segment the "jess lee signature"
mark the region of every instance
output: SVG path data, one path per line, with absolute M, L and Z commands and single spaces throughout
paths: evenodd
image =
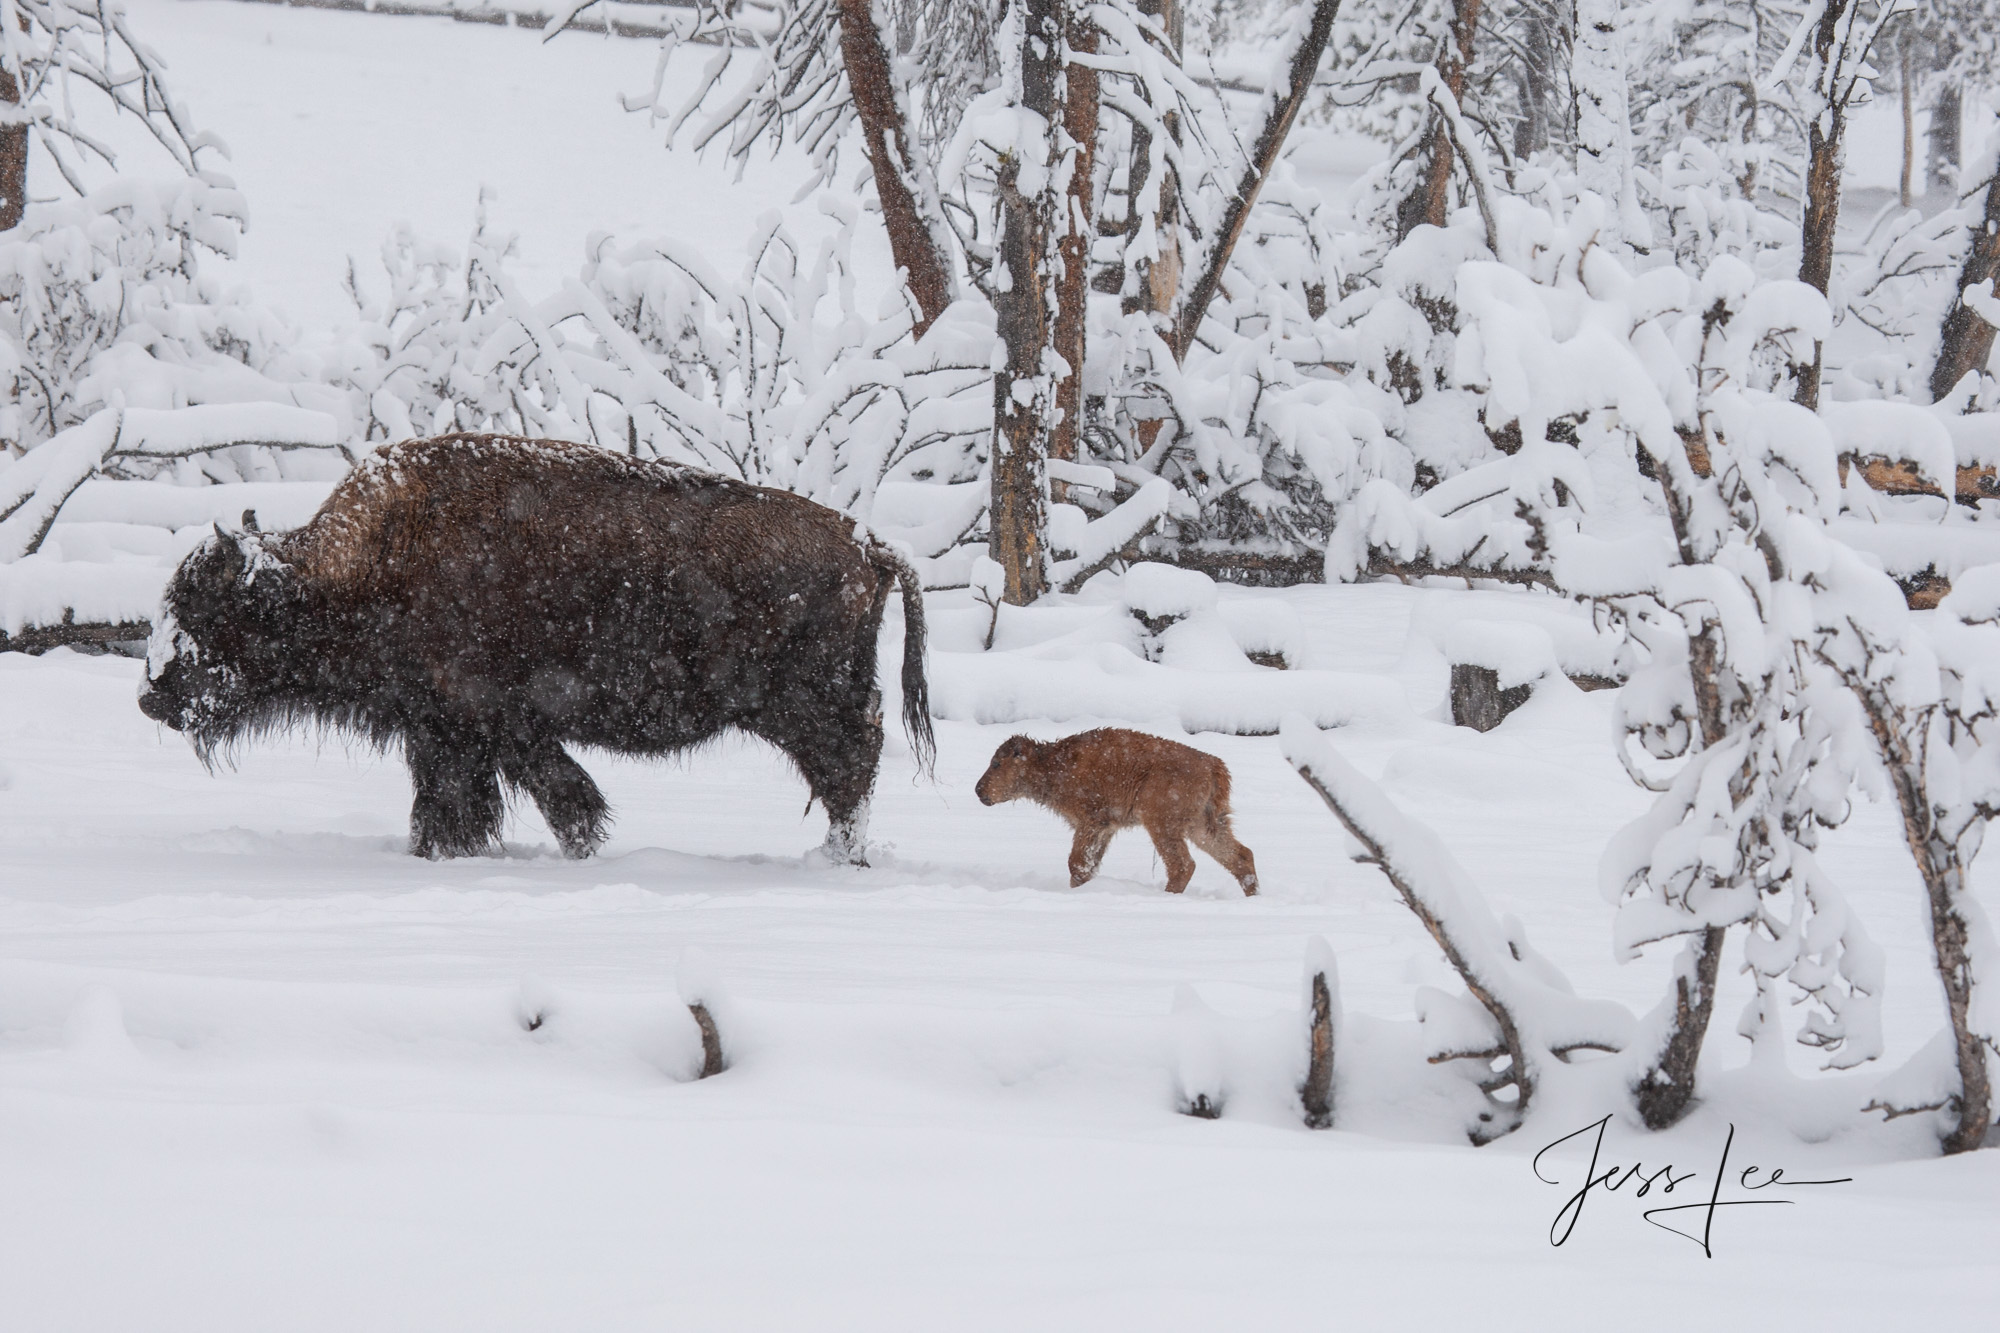
M 1711 1235 L 1717 1210 L 1730 1207 L 1792 1204 L 1794 1199 L 1769 1196 L 1789 1189 L 1848 1183 L 1852 1178 L 1804 1180 L 1787 1177 L 1784 1167 L 1745 1166 L 1735 1174 L 1735 1191 L 1764 1197 L 1724 1198 L 1734 1131 L 1731 1124 L 1709 1183 L 1692 1187 L 1694 1192 L 1705 1192 L 1705 1199 L 1652 1206 L 1642 1212 L 1645 1221 L 1699 1245 L 1712 1258 Z M 1591 1157 L 1583 1182 L 1559 1209 L 1550 1227 L 1551 1246 L 1560 1246 L 1570 1238 L 1593 1192 L 1616 1196 L 1636 1184 L 1629 1197 L 1636 1199 L 1672 1195 L 1677 1188 L 1702 1179 L 1700 1170 L 1678 1171 L 1672 1163 L 1649 1169 L 1637 1160 L 1626 1166 L 1603 1161 L 1604 1138 L 1610 1115 L 1545 1145 L 1532 1160 L 1535 1174 L 1543 1183 L 1560 1186 L 1566 1182 L 1543 1173 L 1543 1157 L 1563 1145 L 1590 1135 Z M 1673 1222 L 1699 1223 L 1699 1233 L 1660 1219 L 1672 1215 Z

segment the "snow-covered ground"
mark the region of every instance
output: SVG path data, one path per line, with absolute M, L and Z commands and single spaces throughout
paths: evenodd
M 432 865 L 402 854 L 409 787 L 400 765 L 333 743 L 260 745 L 214 777 L 132 705 L 139 663 L 63 653 L 0 656 L 0 1041 L 0 1303 L 16 1328 L 1258 1328 L 1306 1318 L 1399 1329 L 1465 1318 L 1500 1327 L 1679 1327 L 1702 1317 L 1853 1328 L 1991 1306 L 2000 1157 L 1928 1161 L 1924 1134 L 1855 1114 L 1875 1073 L 1773 1088 L 1729 1031 L 1745 992 L 1726 990 L 1709 1045 L 1707 1105 L 1667 1136 L 1612 1124 L 1605 1157 L 1710 1173 L 1733 1122 L 1730 1165 L 1783 1165 L 1794 1178 L 1853 1176 L 1784 1208 L 1722 1210 L 1713 1257 L 1646 1223 L 1628 1197 L 1595 1197 L 1563 1248 L 1548 1238 L 1584 1160 L 1557 1153 L 1533 1171 L 1534 1150 L 1615 1107 L 1551 1106 L 1516 1137 L 1479 1150 L 1460 1141 L 1457 1076 L 1423 1065 L 1410 1014 L 1416 986 L 1453 984 L 1433 945 L 1264 737 L 1193 736 L 1233 766 L 1240 836 L 1257 852 L 1264 893 L 1248 900 L 1205 858 L 1187 897 L 1169 898 L 1143 835 L 1122 835 L 1095 884 L 1067 886 L 1065 830 L 1032 807 L 981 808 L 970 787 L 1007 727 L 943 722 L 935 785 L 892 743 L 876 802 L 872 870 L 815 868 L 821 820 L 774 751 L 731 741 L 672 766 L 587 758 L 618 810 L 613 839 L 594 861 L 565 863 L 531 812 L 516 817 L 506 856 Z M 1439 829 L 1485 889 L 1587 993 L 1648 1005 L 1664 985 L 1662 958 L 1616 967 L 1593 864 L 1607 834 L 1642 806 L 1608 751 L 1610 696 L 1553 689 L 1485 737 L 1432 720 L 1442 683 L 1423 622 L 1465 595 L 1367 586 L 1276 593 L 1306 624 L 1307 666 L 1368 675 L 1412 701 L 1402 716 L 1328 734 L 1409 810 Z M 1905 1056 L 1940 1022 L 1912 880 L 1885 813 L 1865 806 L 1826 859 L 1890 953 L 1889 1049 Z M 1335 948 L 1345 1009 L 1338 1128 L 1317 1134 L 1297 1123 L 1299 968 L 1313 935 Z M 1176 1115 L 1174 993 L 1184 984 L 1221 1015 L 1227 1114 L 1214 1123 Z M 704 954 L 733 1068 L 691 1083 L 699 1045 L 676 988 L 686 949 Z
M 431 865 L 403 854 L 410 791 L 401 764 L 333 741 L 262 744 L 215 776 L 134 707 L 138 662 L 0 653 L 0 1327 L 28 1329 L 852 1329 L 1579 1328 L 1981 1326 L 2000 1285 L 2000 1155 L 1935 1160 L 1923 1116 L 1884 1125 L 1858 1111 L 1884 1069 L 1826 1078 L 1796 1049 L 1789 1080 L 1751 1069 L 1734 1028 L 1748 985 L 1725 974 L 1694 1116 L 1664 1136 L 1612 1122 L 1603 1160 L 1697 1172 L 1705 1190 L 1728 1142 L 1727 1201 L 1748 1165 L 1852 1182 L 1803 1191 L 1790 1207 L 1721 1207 L 1704 1251 L 1641 1218 L 1661 1197 L 1594 1194 L 1562 1247 L 1549 1239 L 1588 1157 L 1576 1141 L 1533 1166 L 1540 1147 L 1618 1106 L 1547 1103 L 1518 1135 L 1478 1150 L 1465 1144 L 1463 1075 L 1424 1063 L 1411 1011 L 1418 986 L 1457 987 L 1435 947 L 1264 736 L 1184 735 L 1188 681 L 1114 653 L 1101 600 L 1000 627 L 998 660 L 975 652 L 987 616 L 958 593 L 934 598 L 939 777 L 924 783 L 893 736 L 874 807 L 874 868 L 832 871 L 810 861 L 824 822 L 774 751 L 732 740 L 669 766 L 584 756 L 618 811 L 602 855 L 566 863 L 531 810 L 510 826 L 507 856 Z M 730 267 L 755 216 L 792 203 L 796 163 L 731 176 L 616 107 L 650 80 L 652 45 L 447 23 L 195 0 L 129 0 L 137 29 L 164 52 L 197 120 L 228 139 L 253 218 L 237 274 L 311 328 L 337 318 L 344 255 L 369 259 L 394 220 L 460 245 L 482 181 L 498 189 L 497 222 L 522 233 L 522 281 L 542 290 L 576 269 L 589 231 L 681 234 Z M 1612 757 L 1612 696 L 1554 684 L 1487 736 L 1444 725 L 1442 638 L 1455 623 L 1515 613 L 1524 597 L 1368 586 L 1224 593 L 1224 613 L 1276 601 L 1298 617 L 1296 673 L 1217 673 L 1207 714 L 1261 723 L 1282 684 L 1349 718 L 1329 739 L 1431 828 L 1583 993 L 1646 1009 L 1664 992 L 1668 950 L 1619 967 L 1595 869 L 1607 836 L 1646 805 Z M 1170 898 L 1143 835 L 1121 835 L 1094 884 L 1068 887 L 1066 830 L 1029 806 L 980 807 L 971 784 L 1015 727 L 1046 737 L 1091 726 L 1097 708 L 1191 741 L 1232 765 L 1239 835 L 1257 854 L 1263 893 L 1249 900 L 1205 857 L 1185 898 Z M 1888 955 L 1887 1066 L 1908 1058 L 1943 1022 L 1914 876 L 1889 812 L 1864 803 L 1821 858 Z M 1312 1133 L 1298 1122 L 1300 968 L 1315 936 L 1334 949 L 1344 1010 L 1336 1128 Z M 1183 985 L 1217 1014 L 1226 1115 L 1210 1123 L 1174 1113 L 1186 1028 L 1170 1016 Z M 704 970 L 733 1065 L 721 1078 L 690 1082 L 699 1047 L 679 984 Z M 1302 152 L 1329 180 L 1358 170 L 1366 151 L 1308 142 Z

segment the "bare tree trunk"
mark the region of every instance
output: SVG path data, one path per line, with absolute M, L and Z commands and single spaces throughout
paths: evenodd
M 1802 231 L 1802 254 L 1798 280 L 1826 295 L 1829 291 L 1840 196 L 1846 108 L 1843 97 L 1829 97 L 1826 111 L 1810 123 L 1808 134 L 1809 157 L 1806 180 L 1806 197 Z M 1840 24 L 1853 0 L 1827 0 L 1812 40 L 1822 70 L 1837 57 Z M 1813 363 L 1801 373 L 1794 401 L 1811 410 L 1817 410 L 1823 366 L 1824 347 L 1816 342 Z
M 1914 72 L 1910 43 L 1907 36 L 1901 45 L 1899 62 L 1900 108 L 1902 120 L 1902 156 L 1899 195 L 1900 205 L 1905 208 L 1912 206 L 1914 199 L 1913 183 L 1915 150 L 1913 76 Z
M 1686 1114 L 1695 1092 L 1698 1059 L 1713 1012 L 1720 961 L 1726 941 L 1726 927 L 1709 926 L 1691 937 L 1676 967 L 1674 1024 L 1653 1063 L 1632 1088 L 1636 1106 L 1648 1127 L 1657 1130 L 1671 1126 Z M 1689 640 L 1690 676 L 1704 748 L 1718 745 L 1727 734 L 1727 720 L 1720 690 L 1721 648 L 1718 628 L 1711 623 Z M 1667 468 L 1660 468 L 1660 479 L 1682 562 L 1695 564 L 1697 554 L 1688 538 L 1686 525 L 1691 499 L 1678 493 Z M 1703 477 L 1711 469 L 1704 438 L 1682 435 L 1692 468 Z
M 1523 12 L 1526 31 L 1521 57 L 1521 104 L 1514 137 L 1514 156 L 1524 159 L 1549 146 L 1550 102 L 1554 91 L 1553 66 L 1555 44 L 1551 35 L 1552 15 L 1529 7 Z
M 1934 401 L 1946 397 L 1966 374 L 1984 370 L 1992 351 L 1996 329 L 1963 300 L 1963 292 L 2000 277 L 2000 169 L 1996 169 L 1987 189 L 1981 225 L 1976 229 L 1958 284 L 1959 298 L 1953 302 L 1942 327 L 1939 355 L 1929 382 Z
M 1905 805 L 1905 827 L 1925 883 L 1935 964 L 1945 996 L 1960 1083 L 1956 1125 L 1942 1140 L 1943 1151 L 1948 1155 L 1980 1148 L 1991 1120 L 1991 1088 L 1985 1044 L 1970 1023 L 1973 987 L 1972 962 L 1968 948 L 1969 925 L 1958 904 L 1969 891 L 1964 866 L 1960 864 L 1956 850 L 1933 833 L 1920 845 L 1920 828 Z
M 1955 82 L 1947 82 L 1940 87 L 1934 100 L 1928 132 L 1928 179 L 1957 190 L 1962 156 L 1962 86 Z
M 1337 978 L 1331 975 L 1331 950 L 1326 950 L 1321 966 L 1311 968 L 1309 983 L 1308 1070 L 1305 1082 L 1300 1091 L 1307 1127 L 1318 1129 L 1330 1127 L 1333 1121 L 1334 1097 L 1335 1017 Z M 1314 940 L 1313 949 L 1325 950 L 1324 940 Z
M 989 509 L 989 551 L 1005 572 L 1005 602 L 1025 606 L 1049 589 L 1047 447 L 1055 402 L 1043 353 L 1051 347 L 1050 274 L 1050 198 L 1046 185 L 1027 195 L 1019 188 L 1023 164 L 1011 154 L 1002 159 L 999 175 L 1001 226 L 995 301 L 998 331 L 1005 350 L 1004 365 L 994 378 L 995 419 Z M 1045 137 L 1025 150 L 1045 155 L 1034 175 L 1045 178 L 1055 130 L 1063 118 L 1058 96 L 1063 46 L 1063 0 L 1024 0 L 1020 58 L 1023 109 L 1040 115 Z
M 1138 263 L 1138 290 L 1126 300 L 1126 313 L 1151 312 L 1165 337 L 1172 338 L 1172 329 L 1167 324 L 1180 290 L 1181 260 L 1178 177 L 1174 166 L 1163 151 L 1158 206 L 1151 218 L 1157 254 Z M 1128 180 L 1127 244 L 1135 240 L 1147 219 L 1138 202 L 1151 177 L 1152 136 L 1149 127 L 1135 123 Z M 1166 54 L 1178 65 L 1183 35 L 1181 0 L 1139 0 L 1139 13 L 1158 21 L 1168 43 Z M 1170 141 L 1176 148 L 1180 142 L 1178 112 L 1170 108 L 1162 112 L 1161 120 Z
M 913 331 L 920 338 L 953 299 L 949 258 L 940 241 L 941 221 L 927 216 L 913 186 L 914 168 L 910 135 L 897 99 L 888 55 L 872 16 L 870 0 L 838 0 L 842 57 L 877 190 L 895 264 L 905 272 L 905 282 L 920 311 Z
M 1445 226 L 1448 217 L 1454 152 L 1450 131 L 1442 114 L 1433 110 L 1423 149 L 1424 173 L 1416 189 L 1398 211 L 1398 240 L 1419 225 Z M 1437 67 L 1441 79 L 1455 101 L 1462 101 L 1467 74 L 1473 60 L 1475 36 L 1484 0 L 1454 0 L 1451 36 L 1440 52 Z
M 24 212 L 29 148 L 27 124 L 0 125 L 0 232 L 19 225 Z M 0 67 L 0 105 L 14 107 L 19 105 L 21 91 L 13 73 Z
M 1264 181 L 1276 164 L 1290 130 L 1309 92 L 1331 35 L 1341 0 L 1315 0 L 1309 27 L 1290 62 L 1285 92 L 1273 105 L 1253 145 L 1248 164 L 1229 201 L 1209 255 L 1178 319 L 1173 347 L 1177 360 L 1185 358 L 1218 287 Z
M 1062 124 L 1073 154 L 1070 180 L 1056 246 L 1061 267 L 1056 286 L 1054 344 L 1068 371 L 1055 389 L 1058 417 L 1049 434 L 1048 457 L 1074 461 L 1078 458 L 1083 406 L 1083 371 L 1087 350 L 1087 306 L 1090 289 L 1090 251 L 1096 232 L 1094 198 L 1095 145 L 1099 126 L 1099 77 L 1093 66 L 1072 62 L 1066 65 Z M 1098 34 L 1083 8 L 1072 8 L 1066 15 L 1069 51 L 1089 55 L 1097 51 Z M 1056 500 L 1067 499 L 1067 486 L 1056 482 L 1051 489 Z

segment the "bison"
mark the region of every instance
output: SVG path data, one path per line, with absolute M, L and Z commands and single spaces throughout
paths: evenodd
M 921 768 L 934 756 L 923 663 L 925 635 L 920 583 L 910 565 L 848 518 L 799 496 L 684 467 L 557 441 L 460 434 L 381 447 L 354 469 L 306 526 L 282 535 L 215 530 L 172 576 L 150 643 L 140 709 L 184 734 L 209 767 L 241 740 L 302 725 L 346 730 L 382 748 L 400 747 L 414 785 L 410 850 L 430 858 L 479 854 L 496 846 L 504 815 L 502 786 L 533 798 L 568 856 L 588 856 L 604 838 L 610 808 L 566 744 L 651 756 L 687 750 L 732 727 L 767 739 L 792 759 L 828 815 L 827 856 L 860 865 L 883 734 L 876 677 L 877 641 L 888 592 L 899 585 L 904 606 L 903 720 Z
M 1075 831 L 1069 863 L 1073 888 L 1093 879 L 1112 836 L 1123 827 L 1144 826 L 1168 871 L 1167 891 L 1180 894 L 1190 881 L 1195 863 L 1186 845 L 1189 840 L 1215 858 L 1238 881 L 1247 897 L 1258 892 L 1253 853 L 1235 838 L 1231 825 L 1229 770 L 1220 759 L 1171 740 L 1121 728 L 1102 728 L 1046 743 L 1017 735 L 1002 743 L 974 789 L 980 801 L 988 806 L 1025 797 L 1061 816 Z

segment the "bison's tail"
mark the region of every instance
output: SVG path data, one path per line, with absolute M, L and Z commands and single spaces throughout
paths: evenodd
M 901 589 L 905 621 L 904 656 L 901 678 L 903 702 L 902 715 L 905 728 L 920 769 L 927 775 L 934 775 L 936 743 L 929 708 L 927 683 L 924 666 L 926 633 L 921 581 L 915 567 L 884 543 L 871 544 L 870 557 L 878 566 L 892 573 Z

